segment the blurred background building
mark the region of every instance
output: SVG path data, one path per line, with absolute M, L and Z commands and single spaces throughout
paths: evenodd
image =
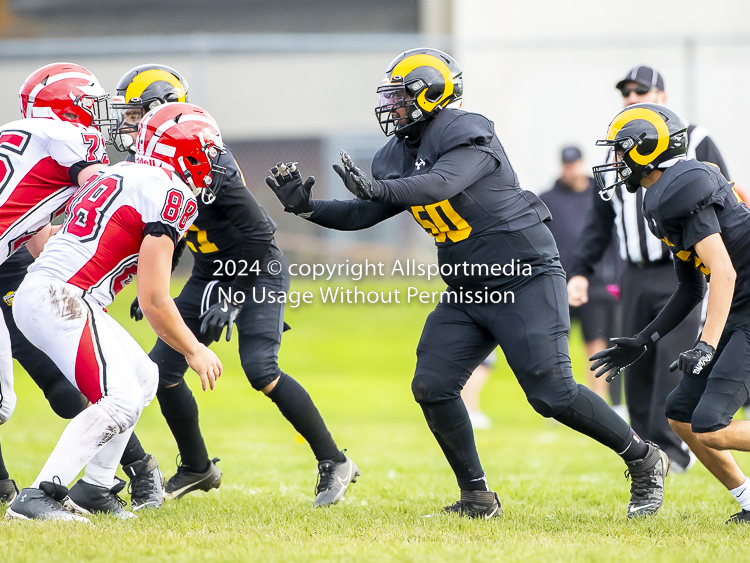
M 603 156 L 593 145 L 622 104 L 614 85 L 632 66 L 648 63 L 664 75 L 670 105 L 686 119 L 707 127 L 725 157 L 733 180 L 750 187 L 750 162 L 743 156 L 749 149 L 750 112 L 746 102 L 750 84 L 750 4 L 746 0 L 684 1 L 679 4 L 641 0 L 615 4 L 591 0 L 515 0 L 312 0 L 188 0 L 108 2 L 93 0 L 0 0 L 0 124 L 19 117 L 17 90 L 30 71 L 50 62 L 66 60 L 87 66 L 111 92 L 124 72 L 141 63 L 157 62 L 175 67 L 190 81 L 189 100 L 211 111 L 241 165 L 252 191 L 279 224 L 279 242 L 291 257 L 356 258 L 434 257 L 431 240 L 407 213 L 357 235 L 323 230 L 282 212 L 281 208 L 262 180 L 276 161 L 298 160 L 303 173 L 317 176 L 316 197 L 349 197 L 330 167 L 345 148 L 365 171 L 374 152 L 386 142 L 374 117 L 375 91 L 390 60 L 404 49 L 430 45 L 450 52 L 464 69 L 465 92 L 463 109 L 480 112 L 492 119 L 523 186 L 537 193 L 551 186 L 557 174 L 560 147 L 573 143 L 583 147 L 589 165 L 597 164 Z

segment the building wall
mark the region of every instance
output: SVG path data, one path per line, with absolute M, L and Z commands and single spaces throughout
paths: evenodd
M 636 0 L 623 5 L 592 0 L 539 1 L 455 0 L 453 6 L 454 54 L 464 69 L 465 85 L 464 109 L 481 112 L 493 119 L 523 186 L 536 192 L 550 186 L 558 171 L 560 147 L 570 143 L 580 144 L 589 163 L 598 165 L 602 151 L 592 145 L 602 136 L 615 113 L 622 107 L 622 100 L 614 86 L 631 67 L 641 64 L 654 65 L 663 74 L 670 106 L 688 120 L 706 126 L 724 155 L 733 180 L 750 187 L 750 163 L 744 156 L 750 147 L 746 132 L 750 127 L 746 93 L 750 87 L 750 34 L 746 26 L 750 18 L 750 3 L 739 0 L 717 0 L 707 6 L 704 1 L 688 0 L 679 3 Z

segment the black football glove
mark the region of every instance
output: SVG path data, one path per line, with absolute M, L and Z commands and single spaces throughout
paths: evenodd
M 130 309 L 130 317 L 136 321 L 141 321 L 144 317 L 143 313 L 139 305 L 138 297 L 136 297 L 131 304 Z
M 699 375 L 704 368 L 712 361 L 716 350 L 710 345 L 700 340 L 693 349 L 681 353 L 678 359 L 671 364 L 669 368 L 670 373 L 679 369 L 685 374 Z
M 597 378 L 611 371 L 606 378 L 606 382 L 611 382 L 623 369 L 632 364 L 644 354 L 647 348 L 645 343 L 637 336 L 632 338 L 626 337 L 612 338 L 608 341 L 615 346 L 594 354 L 589 360 L 594 361 L 589 370 L 594 371 L 601 367 L 595 374 Z
M 364 172 L 355 165 L 347 153 L 343 149 L 340 153 L 343 167 L 334 163 L 333 167 L 334 171 L 340 176 L 346 188 L 359 199 L 366 200 L 372 200 L 377 194 L 376 186 L 373 185 Z
M 303 217 L 308 217 L 312 214 L 311 195 L 311 190 L 315 182 L 315 178 L 311 176 L 302 182 L 300 173 L 296 166 L 296 162 L 285 163 L 279 163 L 271 169 L 272 176 L 266 177 L 266 182 L 284 206 L 284 211 Z
M 224 327 L 227 326 L 226 341 L 230 341 L 234 323 L 243 305 L 230 303 L 226 301 L 216 303 L 200 316 L 198 320 L 203 320 L 200 330 L 201 334 L 208 334 L 211 341 L 215 342 L 220 340 Z

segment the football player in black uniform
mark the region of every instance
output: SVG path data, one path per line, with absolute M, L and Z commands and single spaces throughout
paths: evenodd
M 444 510 L 471 517 L 488 518 L 503 514 L 496 494 L 490 490 L 476 450 L 471 424 L 459 392 L 474 369 L 499 344 L 534 410 L 546 417 L 551 417 L 611 448 L 623 458 L 633 479 L 628 516 L 651 515 L 661 506 L 668 459 L 658 447 L 642 442 L 627 424 L 598 395 L 573 380 L 568 348 L 569 316 L 565 280 L 554 239 L 544 223 L 551 218 L 546 206 L 533 194 L 522 189 L 490 121 L 483 116 L 445 107 L 463 96 L 461 69 L 449 55 L 433 49 L 416 49 L 400 54 L 387 68 L 376 113 L 385 134 L 395 136 L 374 156 L 371 180 L 342 152 L 343 166 L 333 166 L 356 199 L 345 201 L 310 200 L 313 177 L 304 182 L 294 166 L 276 166 L 267 182 L 287 210 L 322 226 L 342 230 L 364 229 L 406 210 L 435 238 L 441 271 L 449 290 L 427 319 L 417 350 L 417 364 L 412 386 L 413 394 L 457 478 L 461 499 Z M 514 292 L 514 299 L 498 303 L 470 302 L 469 296 L 485 292 Z M 491 266 L 518 265 L 524 274 L 505 276 L 487 271 Z
M 198 199 L 198 217 L 186 234 L 186 244 L 195 257 L 192 274 L 175 302 L 186 324 L 204 345 L 219 340 L 226 326 L 226 341 L 230 340 L 234 323 L 238 328 L 240 358 L 246 375 L 252 386 L 268 396 L 292 425 L 309 443 L 318 461 L 319 478 L 314 506 L 334 504 L 343 497 L 350 482 L 355 482 L 359 469 L 336 445 L 312 399 L 302 386 L 278 368 L 278 352 L 283 331 L 288 327 L 284 322 L 284 304 L 277 301 L 258 303 L 251 297 L 254 287 L 258 296 L 289 290 L 289 276 L 281 253 L 274 240 L 275 224 L 253 197 L 231 152 L 226 146 L 219 164 L 227 170 L 221 181 L 215 181 L 209 197 Z M 183 356 L 159 339 L 149 355 L 159 368 L 158 400 L 163 414 L 177 442 L 182 462 L 165 487 L 166 498 L 179 498 L 194 490 L 208 490 L 219 487 L 223 472 L 215 465 L 219 458 L 210 459 L 200 430 L 197 404 L 183 377 L 188 366 Z M 160 104 L 186 100 L 188 83 L 176 70 L 160 65 L 141 65 L 125 74 L 117 87 L 117 97 L 113 106 L 120 118 L 114 133 L 116 148 L 129 148 L 138 123 L 145 113 Z M 284 266 L 280 275 L 268 274 L 267 264 L 275 260 Z M 142 316 L 136 300 L 131 308 L 131 316 L 140 321 Z
M 685 158 L 687 147 L 687 126 L 677 114 L 658 104 L 638 104 L 621 111 L 610 124 L 606 138 L 596 144 L 613 147 L 617 162 L 593 168 L 601 191 L 606 192 L 621 184 L 633 193 L 640 187 L 646 188 L 643 204 L 645 217 L 652 233 L 666 243 L 673 254 L 679 285 L 672 297 L 654 321 L 633 337 L 613 339 L 614 347 L 594 355 L 597 377 L 610 372 L 609 379 L 637 360 L 651 346 L 677 326 L 703 300 L 704 278 L 710 276 L 711 287 L 705 325 L 693 349 L 681 353 L 670 369 L 680 369 L 685 375 L 666 401 L 666 414 L 671 426 L 712 474 L 732 493 L 743 509 L 727 521 L 750 523 L 750 481 L 735 461 L 729 450 L 750 451 L 750 421 L 731 419 L 748 398 L 750 379 L 750 211 L 716 165 Z M 617 182 L 605 185 L 607 172 L 617 172 Z
M 0 295 L 2 299 L 0 306 L 11 338 L 12 354 L 43 392 L 54 412 L 63 419 L 72 419 L 88 406 L 88 400 L 65 377 L 50 358 L 29 342 L 16 326 L 11 309 L 14 294 L 26 275 L 27 269 L 35 259 L 26 247 L 20 249 L 0 265 Z M 134 512 L 144 508 L 159 508 L 163 502 L 163 490 L 164 478 L 159 468 L 156 458 L 144 451 L 137 437 L 133 434 L 130 439 L 121 460 L 123 470 L 130 479 L 131 507 Z M 0 502 L 12 503 L 18 491 L 14 481 L 10 478 L 0 452 Z

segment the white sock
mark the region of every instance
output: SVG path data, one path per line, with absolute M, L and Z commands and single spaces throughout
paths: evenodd
M 110 440 L 91 460 L 87 465 L 83 480 L 87 483 L 111 489 L 114 484 L 114 479 L 116 471 L 128 442 L 135 428 L 131 428 L 119 434 Z
M 114 437 L 119 434 L 120 428 L 114 420 L 103 408 L 96 404 L 87 408 L 70 421 L 63 432 L 57 444 L 32 486 L 37 489 L 41 481 L 53 481 L 53 477 L 58 477 L 63 485 L 67 486 L 100 450 Z
M 729 491 L 741 506 L 743 510 L 750 510 L 750 478 L 746 477 L 745 481 L 738 487 Z

